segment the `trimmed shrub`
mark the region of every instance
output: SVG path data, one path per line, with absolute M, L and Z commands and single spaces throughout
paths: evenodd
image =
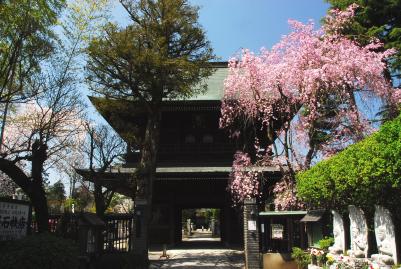
M 319 240 L 318 245 L 319 243 L 319 248 L 324 249 L 322 250 L 328 251 L 329 247 L 333 245 L 334 243 L 334 238 L 332 237 L 327 237 L 327 236 L 323 239 Z
M 75 269 L 79 267 L 78 256 L 78 248 L 73 241 L 65 239 L 46 233 L 29 236 L 22 239 L 13 241 L 1 242 L 0 247 L 0 267 L 4 269 Z
M 390 209 L 397 218 L 401 211 L 399 205 L 401 202 L 401 115 L 394 120 L 383 125 L 379 131 L 368 137 L 360 142 L 350 146 L 338 154 L 329 159 L 320 162 L 310 169 L 297 174 L 297 192 L 299 197 L 310 206 L 318 207 L 335 208 L 344 211 L 349 204 L 354 204 L 365 209 L 365 211 L 372 213 L 376 204 L 380 204 Z

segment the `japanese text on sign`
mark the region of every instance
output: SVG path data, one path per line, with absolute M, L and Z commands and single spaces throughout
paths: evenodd
M 283 239 L 284 226 L 281 224 L 271 224 L 271 238 L 274 239 Z
M 28 204 L 22 204 L 10 202 L 6 202 L 0 201 L 0 241 L 9 240 L 14 240 L 26 236 L 27 232 L 29 215 L 30 208 Z

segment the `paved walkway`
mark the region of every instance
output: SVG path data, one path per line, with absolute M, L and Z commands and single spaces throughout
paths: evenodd
M 212 237 L 212 233 L 211 231 L 198 229 L 192 232 L 192 235 L 183 237 L 182 240 L 184 242 L 205 241 L 210 242 L 220 242 L 222 238 L 218 237 Z
M 150 269 L 164 269 L 168 268 L 185 269 L 240 269 L 244 268 L 244 260 L 243 251 L 233 249 L 215 248 L 212 244 L 211 247 L 203 246 L 199 248 L 195 245 L 186 245 L 181 248 L 167 250 L 168 259 L 161 257 L 162 251 L 152 251 L 148 254 L 151 261 Z

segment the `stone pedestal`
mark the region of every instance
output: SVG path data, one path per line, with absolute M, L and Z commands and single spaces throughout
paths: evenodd
M 393 265 L 384 265 L 373 263 L 372 264 L 373 268 L 382 269 L 389 269 L 393 268 Z
M 368 264 L 368 259 L 364 258 L 351 258 L 349 263 L 352 268 L 356 269 L 360 269 L 367 268 Z
M 353 269 L 359 269 L 368 268 L 369 262 L 369 260 L 365 258 L 352 258 L 348 256 L 347 256 L 343 258 L 345 259 L 343 260 L 338 260 L 329 267 L 331 269 L 343 268 L 348 269 L 346 268 Z
M 320 269 L 323 268 L 317 265 L 312 264 L 308 264 L 308 267 L 306 268 L 311 269 Z
M 246 267 L 248 269 L 260 269 L 262 268 L 260 248 L 259 241 L 259 235 L 258 212 L 258 208 L 255 199 L 248 199 L 244 201 L 244 241 L 245 247 L 244 247 Z

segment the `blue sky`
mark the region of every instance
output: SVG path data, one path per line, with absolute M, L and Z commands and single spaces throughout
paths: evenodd
M 289 33 L 288 23 L 288 19 L 295 19 L 302 22 L 306 22 L 311 19 L 318 23 L 325 14 L 329 6 L 322 0 L 189 0 L 192 4 L 200 6 L 199 17 L 200 23 L 205 29 L 217 56 L 223 61 L 227 60 L 232 56 L 241 51 L 242 48 L 247 48 L 256 52 L 262 47 L 270 48 L 280 40 L 281 36 Z M 112 11 L 112 19 L 121 25 L 125 25 L 129 23 L 128 15 L 120 5 L 116 3 Z M 61 179 L 66 186 L 66 190 L 68 190 L 68 185 L 67 179 L 51 170 L 50 180 L 53 184 L 56 180 Z M 94 118 L 100 121 L 104 120 L 94 111 L 93 114 Z
M 306 23 L 310 18 L 318 22 L 326 13 L 329 6 L 322 0 L 192 0 L 191 2 L 201 7 L 200 12 L 200 22 L 207 32 L 208 37 L 214 47 L 216 54 L 226 60 L 242 48 L 247 48 L 256 52 L 262 47 L 270 48 L 280 40 L 281 36 L 289 32 L 287 20 L 292 18 Z
M 270 48 L 280 40 L 281 36 L 287 34 L 289 30 L 287 23 L 288 19 L 295 19 L 302 22 L 306 22 L 311 19 L 318 23 L 325 14 L 329 6 L 324 0 L 190 0 L 191 3 L 200 7 L 199 18 L 201 24 L 207 32 L 208 39 L 210 40 L 217 56 L 221 57 L 222 62 L 228 59 L 243 48 L 247 48 L 257 52 L 262 47 Z M 128 21 L 124 10 L 117 4 L 113 12 L 113 18 L 121 24 L 126 24 Z

